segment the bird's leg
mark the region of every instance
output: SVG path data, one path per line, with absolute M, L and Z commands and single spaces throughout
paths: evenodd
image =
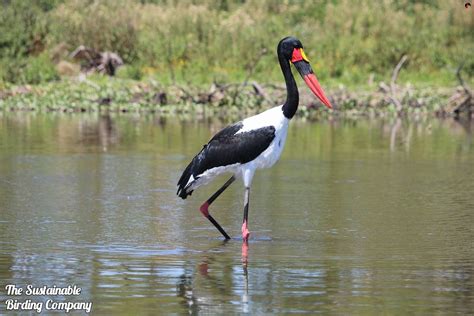
M 244 214 L 242 228 L 242 235 L 244 242 L 247 241 L 250 234 L 249 230 L 248 229 L 248 216 L 249 202 L 250 188 L 248 187 L 245 188 L 244 203 Z
M 214 218 L 209 214 L 209 210 L 208 209 L 209 207 L 217 198 L 223 192 L 235 181 L 235 176 L 233 175 L 228 181 L 209 198 L 206 202 L 201 205 L 200 210 L 203 215 L 217 228 L 226 239 L 231 239 L 229 236 Z

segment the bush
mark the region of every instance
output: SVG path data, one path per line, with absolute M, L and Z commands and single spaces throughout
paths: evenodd
M 43 0 L 39 1 L 31 0 L 12 0 L 4 2 L 1 6 L 0 15 L 0 58 L 19 58 L 31 55 L 36 55 L 42 52 L 46 45 L 46 37 L 49 31 L 49 23 L 46 12 L 54 8 L 58 1 L 56 0 Z
M 40 83 L 59 79 L 55 66 L 51 61 L 48 54 L 44 53 L 36 57 L 29 58 L 27 63 L 23 71 L 22 78 L 22 82 L 32 84 L 36 84 Z
M 117 70 L 116 76 L 119 78 L 129 79 L 138 80 L 142 79 L 143 75 L 140 65 L 136 64 L 132 64 L 134 65 L 127 65 L 119 67 Z
M 46 52 L 35 57 L 11 59 L 3 59 L 0 65 L 0 79 L 4 81 L 21 84 L 36 84 L 59 79 L 59 77 L 54 66 Z
M 98 51 L 109 51 L 118 53 L 125 62 L 128 63 L 135 61 L 137 54 L 136 45 L 138 39 L 136 25 L 138 19 L 137 15 L 137 3 L 133 1 L 118 0 L 96 1 L 85 2 L 81 0 L 72 0 L 58 6 L 51 14 L 51 29 L 50 40 L 57 44 L 62 43 L 66 43 L 71 51 L 80 45 L 86 46 Z

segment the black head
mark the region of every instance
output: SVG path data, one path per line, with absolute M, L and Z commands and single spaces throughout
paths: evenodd
M 333 108 L 321 87 L 310 65 L 310 63 L 303 49 L 302 43 L 296 38 L 290 36 L 282 39 L 277 46 L 277 51 L 282 70 L 284 74 L 289 72 L 289 68 L 284 69 L 289 61 L 294 65 L 310 89 L 328 108 Z
M 282 39 L 279 43 L 277 47 L 277 52 L 279 56 L 282 55 L 285 59 L 290 60 L 292 59 L 294 49 L 298 49 L 303 48 L 303 46 L 301 42 L 297 38 L 290 36 Z

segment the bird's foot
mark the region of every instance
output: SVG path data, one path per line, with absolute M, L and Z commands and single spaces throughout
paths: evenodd
M 247 241 L 249 237 L 250 233 L 248 229 L 247 222 L 248 221 L 244 221 L 243 225 L 242 226 L 242 237 L 244 241 Z

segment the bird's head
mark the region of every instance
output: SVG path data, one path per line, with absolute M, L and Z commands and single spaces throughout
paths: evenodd
M 309 60 L 304 52 L 302 43 L 298 39 L 294 37 L 287 37 L 282 39 L 278 45 L 278 51 L 279 55 L 283 57 L 293 64 L 302 77 L 305 82 L 313 93 L 313 94 L 319 98 L 321 102 L 329 108 L 333 108 L 330 102 L 326 96 L 315 75 L 311 67 Z

